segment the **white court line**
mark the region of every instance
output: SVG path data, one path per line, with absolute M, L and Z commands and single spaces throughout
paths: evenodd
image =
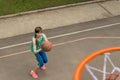
M 116 25 L 120 25 L 120 23 L 113 23 L 115 24 L 111 24 L 97 27 L 93 28 L 91 28 L 83 30 L 72 32 L 68 33 L 55 36 L 51 37 L 48 37 L 48 39 L 51 39 L 58 38 L 71 35 L 80 33 L 89 31 L 96 30 L 109 27 L 114 27 Z M 0 50 L 4 49 L 18 46 L 26 44 L 28 44 L 32 41 L 28 41 L 28 42 L 21 43 L 7 46 L 3 47 L 0 47 Z
M 80 38 L 72 40 L 59 43 L 55 44 L 53 44 L 53 48 L 54 47 L 62 45 L 68 44 L 79 41 L 83 40 L 94 39 L 120 39 L 120 37 L 109 37 L 105 36 L 103 37 L 88 37 Z M 16 52 L 18 53 L 13 53 L 6 55 L 0 56 L 0 59 L 12 56 L 23 54 L 29 52 L 31 50 L 24 50 L 26 51 Z

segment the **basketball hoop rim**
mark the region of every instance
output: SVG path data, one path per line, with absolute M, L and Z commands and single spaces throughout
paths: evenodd
M 107 48 L 100 50 L 97 51 L 92 53 L 83 59 L 77 66 L 74 72 L 73 76 L 73 80 L 81 80 L 81 74 L 84 67 L 86 63 L 87 63 L 94 58 L 99 55 L 104 54 L 104 53 L 113 51 L 120 50 L 120 47 L 110 47 L 112 48 Z

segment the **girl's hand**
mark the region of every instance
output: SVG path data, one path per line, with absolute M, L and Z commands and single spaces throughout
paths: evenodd
M 36 50 L 35 54 L 39 53 L 42 49 L 41 48 L 38 50 Z

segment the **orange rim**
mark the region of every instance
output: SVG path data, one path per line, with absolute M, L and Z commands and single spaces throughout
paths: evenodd
M 120 50 L 120 47 L 111 47 L 113 48 L 108 48 L 97 51 L 92 53 L 82 60 L 81 63 L 79 63 L 75 70 L 73 77 L 73 80 L 81 80 L 81 74 L 84 67 L 86 63 L 87 63 L 91 60 L 97 56 L 101 54 L 103 54 L 107 52 L 113 51 Z

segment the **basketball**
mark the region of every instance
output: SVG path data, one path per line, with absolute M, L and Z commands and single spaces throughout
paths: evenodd
M 51 51 L 52 47 L 52 43 L 49 41 L 44 41 L 41 46 L 41 49 L 47 52 Z

